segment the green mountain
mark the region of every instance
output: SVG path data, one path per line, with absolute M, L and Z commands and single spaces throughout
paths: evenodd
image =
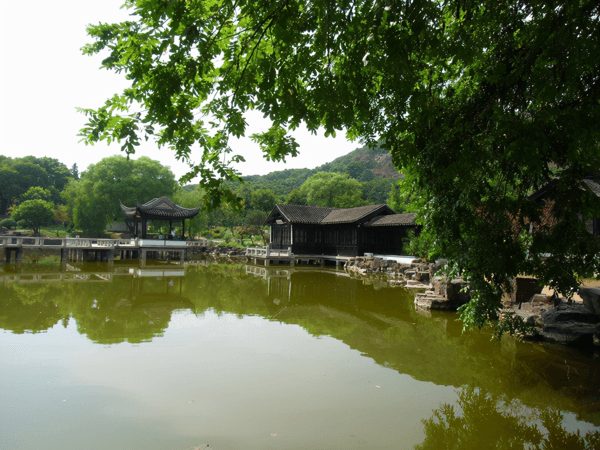
M 336 172 L 347 173 L 360 182 L 371 185 L 371 191 L 384 189 L 386 193 L 390 190 L 389 186 L 397 180 L 404 177 L 392 166 L 391 156 L 386 149 L 378 147 L 372 149 L 361 147 L 328 163 L 322 165 L 314 169 L 288 169 L 281 171 L 277 171 L 264 175 L 255 175 L 243 177 L 245 181 L 254 189 L 262 188 L 271 189 L 276 195 L 285 196 L 294 189 L 299 188 L 306 179 L 318 172 Z
M 399 179 L 403 178 L 402 174 L 397 171 L 392 164 L 391 157 L 387 150 L 380 147 L 372 149 L 362 147 L 356 149 L 345 155 L 337 158 L 314 169 L 288 169 L 281 171 L 275 171 L 265 175 L 254 175 L 242 177 L 246 183 L 245 190 L 250 192 L 260 189 L 266 189 L 270 190 L 283 201 L 288 194 L 295 189 L 299 189 L 306 179 L 318 172 L 336 172 L 345 173 L 359 181 L 362 185 L 363 194 L 362 198 L 367 202 L 373 204 L 385 203 L 389 195 L 392 186 Z M 231 189 L 238 191 L 240 187 L 238 183 L 227 182 Z M 190 192 L 198 185 L 185 185 L 183 189 Z

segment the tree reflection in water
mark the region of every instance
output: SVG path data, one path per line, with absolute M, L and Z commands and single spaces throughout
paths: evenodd
M 425 427 L 425 439 L 420 445 L 415 446 L 415 450 L 442 450 L 487 449 L 502 450 L 506 449 L 555 450 L 600 450 L 600 433 L 595 431 L 582 435 L 580 431 L 568 432 L 563 424 L 563 416 L 558 410 L 551 408 L 540 410 L 532 410 L 515 401 L 507 402 L 500 396 L 487 393 L 469 386 L 458 390 L 458 401 L 461 411 L 457 412 L 453 405 L 443 404 L 436 410 L 430 418 L 422 420 Z

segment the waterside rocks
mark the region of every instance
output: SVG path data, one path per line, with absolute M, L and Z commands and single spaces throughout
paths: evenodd
M 432 263 L 424 263 L 419 260 L 415 260 L 410 263 L 402 263 L 387 259 L 368 257 L 355 257 L 347 261 L 344 266 L 345 271 L 354 275 L 360 276 L 381 275 L 388 279 L 390 285 L 395 286 L 402 286 L 408 288 L 423 289 L 430 288 L 430 281 L 435 273 L 440 269 L 439 265 Z
M 415 306 L 421 310 L 438 310 L 453 311 L 470 300 L 470 293 L 465 282 L 460 279 L 449 280 L 436 275 L 442 267 L 438 264 L 423 262 L 419 260 L 414 260 L 410 263 L 399 263 L 392 260 L 386 260 L 382 258 L 356 257 L 348 261 L 345 266 L 346 271 L 355 275 L 366 276 L 373 274 L 382 274 L 387 277 L 390 286 L 400 286 L 411 289 L 422 289 L 426 290 L 415 294 Z
M 214 259 L 225 259 L 238 261 L 239 259 L 240 262 L 245 260 L 245 249 L 235 247 L 231 246 L 206 246 L 188 247 L 186 252 L 191 255 L 204 255 L 210 257 Z
M 432 279 L 431 288 L 422 293 L 415 294 L 415 305 L 421 309 L 434 310 L 456 311 L 461 306 L 470 301 L 470 292 L 466 283 L 461 279 L 455 279 L 449 280 L 443 277 L 436 276 Z
M 579 289 L 579 295 L 582 299 L 585 306 L 588 310 L 596 314 L 600 314 L 600 288 L 589 288 L 583 287 Z
M 588 347 L 593 345 L 600 346 L 600 316 L 598 307 L 600 294 L 600 288 L 581 288 L 579 293 L 584 302 L 565 302 L 552 296 L 540 294 L 535 295 L 527 302 L 511 306 L 508 310 L 520 317 L 528 324 L 534 326 L 538 332 L 537 336 L 527 338 L 567 345 Z

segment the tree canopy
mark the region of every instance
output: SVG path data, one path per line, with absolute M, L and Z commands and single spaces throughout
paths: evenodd
M 362 193 L 360 183 L 346 174 L 327 172 L 321 172 L 312 176 L 304 182 L 300 190 L 300 194 L 306 197 L 308 204 L 318 206 L 342 208 L 360 206 L 364 204 L 361 198 Z
M 11 218 L 16 221 L 25 220 L 28 227 L 32 229 L 35 234 L 39 234 L 41 226 L 50 223 L 55 216 L 55 212 L 53 203 L 43 200 L 38 198 L 24 201 L 12 213 Z
M 82 133 L 87 144 L 103 139 L 121 141 L 123 150 L 131 154 L 141 139 L 155 136 L 159 144 L 173 148 L 176 158 L 189 158 L 193 145 L 200 145 L 203 154 L 186 179 L 199 175 L 208 196 L 229 195 L 222 178 L 240 178 L 230 164 L 242 158 L 231 154 L 228 139 L 246 134 L 245 111 L 256 109 L 271 121 L 272 127 L 253 136 L 267 159 L 280 160 L 296 155 L 299 147 L 285 131 L 304 124 L 311 132 L 323 127 L 327 136 L 344 129 L 349 137 L 388 149 L 397 168 L 413 173 L 414 190 L 424 199 L 423 225 L 434 230 L 437 248 L 471 284 L 475 298 L 462 313 L 468 325 L 482 325 L 497 317 L 501 293 L 518 273 L 529 273 L 568 295 L 577 285 L 577 276 L 600 272 L 597 242 L 591 240 L 578 216 L 600 216 L 597 196 L 581 185 L 581 177 L 600 172 L 600 5 L 594 1 L 499 0 L 495 2 L 418 0 L 412 1 L 361 0 L 332 2 L 307 0 L 273 1 L 192 0 L 188 1 L 127 0 L 133 20 L 117 24 L 101 24 L 87 28 L 94 41 L 83 48 L 85 55 L 108 51 L 102 67 L 124 73 L 132 85 L 97 109 L 83 109 L 89 120 Z M 527 197 L 556 176 L 561 178 L 554 191 L 556 226 L 536 228 L 545 207 Z
M 8 208 L 12 204 L 22 195 L 26 193 L 30 188 L 37 187 L 48 190 L 52 201 L 56 203 L 62 202 L 59 192 L 62 191 L 70 179 L 71 174 L 64 164 L 55 159 L 46 157 L 42 158 L 38 158 L 31 156 L 27 156 L 22 158 L 14 158 L 4 157 L 0 158 L 0 214 L 4 214 Z
M 137 200 L 143 203 L 154 198 L 165 196 L 169 197 L 173 195 L 176 184 L 174 175 L 168 167 L 162 166 L 159 162 L 146 157 L 141 157 L 136 160 L 130 160 L 123 156 L 112 156 L 101 160 L 96 164 L 90 165 L 79 180 L 72 179 L 62 194 L 67 202 L 69 213 L 76 227 L 86 232 L 97 234 L 103 232 L 108 222 L 121 217 L 122 213 L 120 207 L 119 200 L 128 206 L 133 206 Z

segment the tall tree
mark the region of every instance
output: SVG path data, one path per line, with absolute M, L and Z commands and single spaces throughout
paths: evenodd
M 120 218 L 122 214 L 119 201 L 128 206 L 135 205 L 136 200 L 143 203 L 154 198 L 162 196 L 172 196 L 176 185 L 174 175 L 169 168 L 147 157 L 142 157 L 137 160 L 130 160 L 122 156 L 114 156 L 103 159 L 96 164 L 89 166 L 78 181 L 73 179 L 64 190 L 63 195 L 67 202 L 69 215 L 73 220 L 76 227 L 90 233 L 99 234 L 104 230 L 108 222 Z
M 79 180 L 79 171 L 78 166 L 75 162 L 70 170 L 70 171 L 72 178 L 76 180 Z
M 514 275 L 526 271 L 568 295 L 578 284 L 577 276 L 600 272 L 599 246 L 588 238 L 578 217 L 600 215 L 593 193 L 581 186 L 582 176 L 600 171 L 600 4 L 592 0 L 569 1 L 539 0 L 480 2 L 469 0 L 423 0 L 409 1 L 365 0 L 328 2 L 300 0 L 282 2 L 231 0 L 173 2 L 130 0 L 127 4 L 135 19 L 121 24 L 102 24 L 87 28 L 95 42 L 83 48 L 87 55 L 109 50 L 102 66 L 126 74 L 131 86 L 96 110 L 83 110 L 90 119 L 82 133 L 87 144 L 103 139 L 122 141 L 123 150 L 132 153 L 141 138 L 156 134 L 159 144 L 171 146 L 178 158 L 189 158 L 193 143 L 203 147 L 203 156 L 187 178 L 200 175 L 209 195 L 227 194 L 221 179 L 239 177 L 229 164 L 241 158 L 229 155 L 228 138 L 246 133 L 245 111 L 256 109 L 273 122 L 271 127 L 253 136 L 268 159 L 279 160 L 298 154 L 297 143 L 284 131 L 304 123 L 311 132 L 323 127 L 327 136 L 345 128 L 349 136 L 373 145 L 378 141 L 391 152 L 396 167 L 415 173 L 415 186 L 427 203 L 426 226 L 435 230 L 439 248 L 471 284 L 475 297 L 462 314 L 468 325 L 482 325 L 497 317 L 501 294 Z M 543 207 L 529 200 L 528 195 L 548 182 L 554 174 L 561 176 L 555 192 L 560 225 L 529 240 L 526 225 L 540 216 Z M 568 246 L 558 240 L 569 235 Z M 551 258 L 531 257 L 551 253 Z

